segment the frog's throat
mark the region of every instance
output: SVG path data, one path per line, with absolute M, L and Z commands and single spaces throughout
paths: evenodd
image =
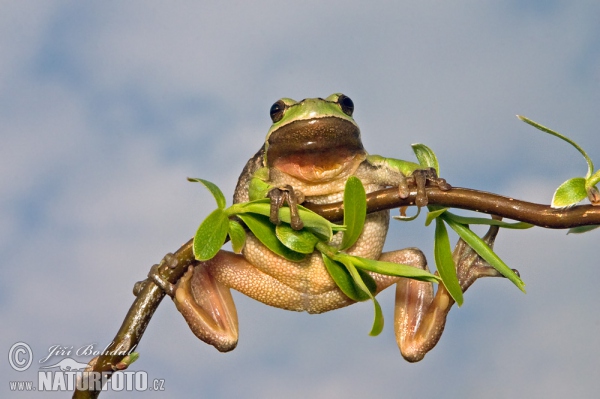
M 282 127 L 270 135 L 267 144 L 266 158 L 268 167 L 274 167 L 305 182 L 316 183 L 329 181 L 341 176 L 352 174 L 367 155 L 360 138 L 360 130 L 356 125 L 349 121 L 334 117 L 324 117 L 316 119 L 296 121 Z

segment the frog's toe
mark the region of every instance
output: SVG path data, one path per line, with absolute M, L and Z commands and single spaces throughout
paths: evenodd
M 303 201 L 304 196 L 300 193 L 295 192 L 292 186 L 288 185 L 281 187 L 276 187 L 270 190 L 267 195 L 271 200 L 270 217 L 271 222 L 276 225 L 280 224 L 279 210 L 286 202 L 290 210 L 290 225 L 295 230 L 301 230 L 304 226 L 302 221 L 299 216 L 297 204 Z
M 151 267 L 151 268 L 148 274 L 148 279 L 152 281 L 162 289 L 164 290 L 166 294 L 173 297 L 175 291 L 175 287 L 173 284 L 166 280 L 160 275 L 159 270 L 160 265 L 156 264 Z

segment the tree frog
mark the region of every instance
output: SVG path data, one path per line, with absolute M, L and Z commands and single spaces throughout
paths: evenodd
M 270 110 L 272 125 L 260 150 L 248 161 L 239 178 L 234 196 L 234 203 L 265 197 L 271 197 L 271 221 L 278 223 L 278 208 L 286 202 L 291 207 L 293 229 L 302 229 L 302 222 L 294 211 L 297 204 L 306 201 L 314 203 L 331 203 L 341 201 L 346 180 L 353 175 L 361 180 L 367 193 L 391 186 L 397 186 L 401 197 L 408 197 L 410 185 L 417 190 L 417 205 L 426 206 L 425 183 L 434 184 L 445 190 L 451 188 L 431 170 L 424 169 L 416 163 L 386 159 L 380 156 L 368 155 L 363 146 L 358 125 L 353 118 L 354 104 L 348 96 L 338 93 L 325 98 L 310 98 L 300 101 L 284 98 L 274 103 Z M 328 273 L 319 253 L 314 253 L 301 262 L 292 262 L 272 253 L 249 232 L 241 255 L 222 250 L 211 260 L 194 264 L 174 287 L 167 290 L 194 333 L 202 340 L 223 352 L 234 349 L 238 341 L 238 319 L 230 289 L 236 290 L 265 304 L 288 310 L 322 313 L 355 303 L 339 289 Z M 437 343 L 443 330 L 447 313 L 454 302 L 442 286 L 434 296 L 432 284 L 408 279 L 370 273 L 377 285 L 377 293 L 396 283 L 395 316 L 394 328 L 401 353 L 409 362 L 419 361 Z M 417 247 L 382 253 L 390 217 L 389 210 L 368 214 L 364 229 L 356 243 L 346 252 L 357 256 L 410 265 L 427 270 L 426 258 Z M 458 275 L 464 290 L 478 277 L 495 274 L 488 268 L 472 268 Z M 341 232 L 334 236 L 333 245 L 341 243 Z

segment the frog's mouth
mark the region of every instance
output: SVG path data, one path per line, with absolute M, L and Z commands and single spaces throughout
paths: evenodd
M 303 181 L 311 183 L 319 183 L 332 180 L 341 175 L 352 174 L 367 155 L 360 139 L 360 130 L 355 124 L 335 117 L 325 117 L 308 120 L 299 120 L 281 127 L 270 135 L 268 140 L 267 155 L 268 166 L 276 168 Z

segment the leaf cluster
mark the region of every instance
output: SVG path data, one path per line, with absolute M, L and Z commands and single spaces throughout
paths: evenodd
M 290 225 L 290 211 L 288 207 L 281 207 L 279 215 L 282 223 L 276 226 L 269 221 L 270 199 L 262 199 L 233 205 L 227 208 L 224 195 L 216 185 L 203 179 L 192 178 L 188 180 L 202 184 L 213 194 L 218 206 L 201 224 L 194 237 L 193 248 L 195 258 L 200 261 L 205 261 L 214 257 L 229 237 L 234 251 L 238 253 L 242 251 L 246 238 L 246 229 L 240 224 L 240 220 L 264 246 L 274 253 L 290 261 L 300 262 L 315 251 L 320 251 L 324 263 L 333 280 L 344 294 L 354 301 L 373 300 L 375 316 L 370 335 L 378 335 L 383 329 L 383 317 L 380 305 L 375 298 L 377 287 L 369 272 L 416 279 L 423 281 L 438 282 L 440 278 L 426 271 L 407 265 L 369 259 L 351 255 L 347 252 L 357 241 L 363 230 L 367 211 L 365 191 L 361 181 L 355 177 L 350 177 L 346 184 L 344 194 L 344 220 L 343 225 L 334 224 L 302 206 L 298 206 L 299 215 L 305 226 L 300 230 L 293 230 Z M 342 232 L 341 244 L 337 246 L 331 244 L 334 232 Z

